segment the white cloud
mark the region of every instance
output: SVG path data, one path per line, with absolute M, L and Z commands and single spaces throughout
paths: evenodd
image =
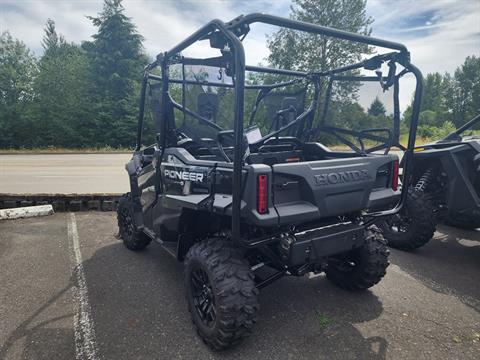
M 263 0 L 247 2 L 224 1 L 218 0 L 197 1 L 151 0 L 124 0 L 125 14 L 131 18 L 145 39 L 144 45 L 147 52 L 152 57 L 161 52 L 168 50 L 212 19 L 218 18 L 224 21 L 228 21 L 242 14 L 267 11 L 272 14 L 283 15 L 288 8 L 288 3 L 271 0 Z M 87 16 L 95 16 L 102 8 L 102 0 L 72 1 L 38 0 L 0 0 L 0 32 L 9 30 L 13 36 L 20 39 L 38 55 L 42 52 L 41 43 L 45 22 L 49 17 L 56 22 L 57 31 L 65 36 L 67 40 L 78 43 L 89 39 L 96 30 Z M 265 31 L 269 30 L 260 26 L 257 32 L 246 41 L 247 51 L 247 59 L 250 63 L 255 64 L 262 60 L 269 53 L 265 47 Z
M 448 0 L 432 1 L 413 1 L 409 0 L 392 2 L 375 0 L 368 3 L 367 11 L 376 18 L 373 25 L 374 35 L 391 37 L 407 46 L 411 53 L 412 61 L 418 65 L 423 72 L 451 72 L 462 63 L 466 55 L 480 55 L 480 2 L 475 0 L 467 1 L 452 1 Z M 431 25 L 425 26 L 409 26 L 412 17 L 420 14 L 431 14 Z
M 84 15 L 95 15 L 101 7 L 101 3 L 97 1 L 74 2 L 54 1 L 17 1 L 3 0 L 0 6 L 0 31 L 9 30 L 13 36 L 25 42 L 28 47 L 38 54 L 42 51 L 41 46 L 41 42 L 43 35 L 43 29 L 48 18 L 55 20 L 58 31 L 64 34 L 68 41 L 72 41 L 78 43 L 89 38 L 94 33 L 94 29 L 90 22 Z
M 421 0 L 386 1 L 379 0 L 368 1 L 367 12 L 376 19 L 373 25 L 373 35 L 387 38 L 405 44 L 410 51 L 412 62 L 425 74 L 433 72 L 452 72 L 463 63 L 466 56 L 473 55 L 480 56 L 480 2 L 476 0 L 439 0 L 435 1 Z M 402 82 L 400 96 L 403 111 L 413 96 L 415 82 L 413 77 L 408 77 Z M 412 19 L 422 14 L 432 17 L 428 21 L 432 25 L 422 27 L 425 23 L 411 26 Z

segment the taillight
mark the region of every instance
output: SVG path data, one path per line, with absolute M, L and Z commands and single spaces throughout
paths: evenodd
M 268 179 L 267 175 L 258 175 L 257 180 L 257 212 L 260 214 L 264 214 L 268 213 Z
M 397 191 L 399 182 L 399 164 L 398 160 L 396 160 L 393 162 L 392 177 L 393 175 L 392 182 L 392 189 L 395 191 Z

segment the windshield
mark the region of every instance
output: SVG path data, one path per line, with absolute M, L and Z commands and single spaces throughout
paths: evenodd
M 181 83 L 170 83 L 170 94 L 173 101 L 181 105 L 188 111 L 175 110 L 175 127 L 181 132 L 193 139 L 200 141 L 203 139 L 216 139 L 217 131 L 233 129 L 234 93 L 232 78 L 225 73 L 225 69 L 217 67 L 195 65 L 191 66 L 183 66 L 179 64 L 171 69 L 173 73 L 172 80 L 177 80 Z
M 318 141 L 338 151 L 370 152 L 389 148 L 391 143 L 399 141 L 400 122 L 394 120 L 395 111 L 393 89 L 383 89 L 376 77 L 346 76 L 325 77 L 276 75 L 257 73 L 252 71 L 247 73 L 244 106 L 244 126 L 246 130 L 256 128 L 256 141 L 265 140 L 270 137 L 293 137 L 303 141 Z M 235 98 L 234 81 L 225 68 L 212 66 L 176 64 L 170 68 L 169 96 L 174 105 L 173 114 L 175 129 L 181 134 L 201 144 L 210 143 L 217 140 L 219 132 L 232 131 L 234 127 L 234 104 Z M 161 96 L 161 81 L 150 81 L 150 104 L 158 103 Z
M 189 65 L 175 64 L 170 70 L 169 94 L 174 105 L 174 121 L 176 130 L 201 144 L 217 139 L 217 134 L 221 131 L 233 130 L 235 91 L 232 77 L 228 75 L 225 68 L 201 65 Z M 247 76 L 244 105 L 244 129 L 257 128 L 261 138 L 277 132 L 279 136 L 301 136 L 302 131 L 306 129 L 308 119 L 304 119 L 301 123 L 294 126 L 287 126 L 307 111 L 313 100 L 313 87 L 311 81 L 291 76 L 275 76 L 249 72 Z M 161 97 L 161 81 L 150 80 L 150 103 L 158 102 Z

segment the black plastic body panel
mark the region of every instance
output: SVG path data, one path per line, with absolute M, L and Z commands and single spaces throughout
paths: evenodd
M 401 191 L 393 191 L 390 186 L 390 169 L 394 160 L 398 160 L 397 155 L 378 155 L 345 157 L 335 158 L 336 154 L 332 152 L 327 160 L 307 161 L 272 165 L 254 164 L 244 166 L 241 212 L 242 217 L 247 224 L 263 227 L 271 227 L 300 224 L 369 209 L 380 210 L 387 209 L 395 205 L 399 198 Z M 145 226 L 150 229 L 161 239 L 175 239 L 182 227 L 181 216 L 185 210 L 202 211 L 221 216 L 232 216 L 232 165 L 228 163 L 196 159 L 185 149 L 176 147 L 165 149 L 158 173 L 156 169 L 158 162 L 153 161 L 140 170 L 137 176 L 139 193 L 143 209 Z M 257 210 L 257 179 L 259 175 L 266 175 L 268 192 L 267 207 L 266 213 L 260 214 Z M 156 199 L 154 190 L 157 185 L 161 191 Z
M 325 257 L 341 253 L 346 252 L 362 245 L 364 241 L 364 233 L 365 229 L 363 225 L 353 224 L 340 224 L 338 225 L 308 231 L 295 235 L 296 241 L 290 245 L 289 262 L 291 266 L 294 266 L 309 263 L 314 263 Z
M 446 175 L 447 181 L 444 194 L 445 204 L 448 210 L 448 216 L 457 216 L 461 215 L 472 216 L 480 216 L 480 187 L 474 181 L 476 175 L 473 166 L 472 160 L 475 154 L 480 154 L 480 141 L 471 140 L 470 141 L 458 143 L 438 143 L 425 145 L 420 147 L 414 156 L 414 173 L 418 178 L 431 164 L 438 164 Z
M 359 212 L 368 208 L 386 206 L 395 203 L 399 195 L 392 191 L 383 191 L 388 187 L 389 175 L 381 188 L 378 186 L 377 177 L 384 175 L 379 175 L 379 169 L 391 166 L 394 160 L 398 160 L 397 155 L 374 155 L 374 156 L 324 160 L 284 164 L 277 164 L 272 166 L 273 180 L 274 206 L 279 216 L 279 224 L 292 224 L 350 213 Z

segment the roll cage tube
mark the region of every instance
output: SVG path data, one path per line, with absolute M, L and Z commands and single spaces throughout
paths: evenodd
M 211 127 L 216 130 L 221 131 L 223 130 L 223 128 L 215 123 L 197 114 L 193 111 L 184 106 L 181 105 L 174 101 L 170 95 L 168 100 L 172 103 L 173 107 L 185 112 L 189 115 L 195 118 L 203 123 L 208 126 Z
M 475 124 L 476 122 L 480 122 L 480 114 L 477 114 L 477 115 L 458 129 L 455 131 L 451 133 L 444 138 L 443 137 L 442 141 L 446 141 L 453 140 L 457 137 L 462 133 L 467 130 Z
M 146 92 L 146 89 L 148 81 L 148 72 L 149 71 L 145 70 L 141 85 L 140 101 L 139 112 L 139 118 L 137 130 L 137 139 L 135 149 L 135 151 L 139 151 L 141 148 L 142 142 L 142 138 L 144 119 L 144 108 Z
M 418 119 L 419 115 L 423 89 L 423 77 L 421 72 L 417 67 L 410 63 L 401 64 L 408 70 L 413 73 L 416 79 L 416 85 L 412 111 L 411 122 L 407 147 L 403 155 L 405 159 L 403 172 L 404 174 L 404 183 L 409 184 L 411 180 L 411 174 L 413 174 L 413 157 Z M 408 186 L 402 186 L 401 197 L 399 203 L 392 209 L 383 211 L 367 213 L 364 215 L 372 217 L 367 223 L 372 223 L 376 221 L 376 217 L 393 215 L 400 211 L 406 201 L 408 192 Z
M 389 49 L 396 50 L 403 52 L 408 52 L 406 47 L 402 44 L 381 39 L 331 28 L 323 26 L 291 19 L 276 16 L 260 13 L 254 13 L 243 16 L 240 16 L 227 23 L 226 26 L 229 30 L 232 30 L 240 35 L 246 34 L 240 30 L 245 29 L 245 24 L 262 23 L 313 33 L 351 41 Z
M 232 237 L 236 240 L 240 240 L 240 210 L 242 190 L 242 175 L 243 163 L 237 159 L 242 159 L 243 149 L 243 124 L 244 102 L 245 76 L 245 55 L 243 46 L 241 42 L 234 33 L 227 29 L 222 21 L 215 19 L 203 27 L 198 30 L 182 42 L 169 51 L 158 56 L 156 63 L 162 64 L 162 70 L 167 68 L 168 62 L 186 48 L 199 40 L 204 39 L 217 31 L 224 35 L 228 42 L 233 55 L 234 71 L 232 78 L 234 82 L 235 99 L 234 104 L 234 123 L 235 139 L 234 158 L 238 160 L 234 162 L 233 166 L 232 217 Z M 168 92 L 168 75 L 162 71 L 163 91 Z M 164 147 L 166 134 L 165 121 L 163 121 L 164 125 L 164 131 L 160 135 L 159 145 Z M 164 120 L 166 115 L 166 108 L 164 105 L 162 109 Z
M 406 180 L 410 178 L 411 165 L 420 105 L 422 88 L 422 74 L 410 61 L 407 48 L 402 44 L 385 40 L 285 18 L 264 14 L 254 13 L 245 16 L 241 16 L 227 23 L 217 20 L 213 20 L 195 32 L 186 39 L 168 51 L 158 55 L 156 61 L 149 65 L 146 72 L 160 65 L 162 69 L 161 77 L 163 84 L 162 88 L 164 104 L 168 99 L 168 64 L 178 56 L 180 52 L 199 40 L 210 39 L 211 43 L 218 34 L 223 35 L 233 56 L 233 72 L 232 76 L 235 91 L 234 114 L 235 147 L 234 152 L 235 160 L 233 166 L 232 236 L 234 240 L 240 240 L 240 212 L 242 189 L 242 174 L 243 164 L 241 160 L 243 152 L 243 124 L 244 104 L 245 70 L 289 75 L 308 76 L 312 74 L 287 70 L 246 66 L 244 49 L 239 36 L 243 40 L 249 31 L 249 25 L 253 23 L 263 23 L 332 37 L 384 48 L 400 51 L 399 63 L 414 74 L 417 82 L 412 111 L 412 118 L 409 135 L 408 147 L 404 155 L 406 159 L 404 172 Z M 394 209 L 366 214 L 373 218 L 393 214 L 399 211 L 405 202 L 407 192 L 404 186 L 400 200 Z M 162 131 L 157 138 L 157 142 L 163 154 L 167 129 L 166 121 L 167 113 L 166 106 L 162 106 Z M 342 67 L 324 72 L 317 72 L 316 76 L 328 76 L 363 67 L 367 64 L 364 62 Z M 143 110 L 145 103 L 145 98 L 143 94 L 141 101 L 138 132 L 141 132 L 143 125 Z M 391 56 L 391 54 L 377 56 L 377 62 Z M 141 142 L 141 134 L 137 135 L 137 150 Z M 142 85 L 146 86 L 145 77 Z M 142 92 L 146 91 L 142 87 Z

